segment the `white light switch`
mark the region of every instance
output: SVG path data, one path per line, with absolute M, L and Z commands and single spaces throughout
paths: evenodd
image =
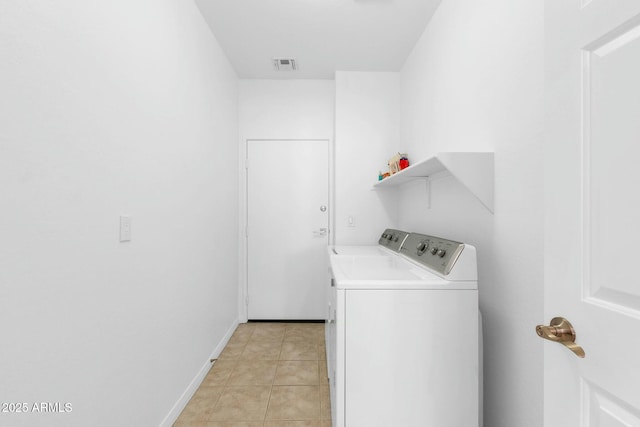
M 353 216 L 349 216 L 347 220 L 347 227 L 355 227 L 355 218 Z
M 131 217 L 129 216 L 120 216 L 120 242 L 124 242 L 132 240 L 131 239 Z

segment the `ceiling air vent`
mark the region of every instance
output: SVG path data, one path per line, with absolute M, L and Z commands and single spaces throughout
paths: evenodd
M 296 60 L 292 58 L 273 58 L 273 66 L 276 71 L 293 71 L 297 70 Z

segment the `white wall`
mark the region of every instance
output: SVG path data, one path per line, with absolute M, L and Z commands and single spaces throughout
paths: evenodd
M 237 277 L 237 77 L 191 0 L 80 1 L 6 0 L 0 3 L 0 199 L 0 324 L 4 325 L 0 355 L 0 402 L 70 402 L 73 412 L 60 414 L 0 414 L 1 425 L 130 426 L 159 425 L 199 373 L 206 368 L 210 357 L 236 319 Z M 119 244 L 117 224 L 122 213 L 133 216 L 132 242 Z
M 240 154 L 239 172 L 240 186 L 240 209 L 243 218 L 239 233 L 240 247 L 240 261 L 239 277 L 240 281 L 239 298 L 240 320 L 246 320 L 246 305 L 244 304 L 246 295 L 246 239 L 245 235 L 246 217 L 246 171 L 244 165 L 247 139 L 326 139 L 330 141 L 331 153 L 333 149 L 335 104 L 335 84 L 333 80 L 248 80 L 240 79 L 239 84 L 239 130 L 240 134 L 238 150 Z
M 355 244 L 375 244 L 381 232 L 386 228 L 394 225 L 397 220 L 396 197 L 393 192 L 371 190 L 378 177 L 378 171 L 388 169 L 387 160 L 397 151 L 401 151 L 399 122 L 400 106 L 400 82 L 399 73 L 375 72 L 336 72 L 335 176 L 336 188 L 336 229 L 335 243 L 344 245 Z M 351 215 L 354 219 L 355 227 L 348 227 L 348 219 Z
M 485 358 L 485 427 L 537 427 L 542 425 L 543 345 L 534 332 L 534 325 L 543 321 L 542 195 L 543 71 L 543 3 L 535 0 L 444 0 L 402 70 L 401 149 L 406 149 L 412 159 L 419 160 L 441 151 L 495 151 L 495 215 L 491 215 L 459 184 L 450 178 L 433 181 L 431 209 L 427 209 L 423 188 L 416 184 L 402 189 L 400 228 L 449 237 L 478 246 L 480 305 L 484 316 Z
M 296 139 L 333 138 L 334 128 L 334 111 L 335 85 L 333 80 L 249 80 L 241 79 L 239 83 L 239 121 L 240 135 L 243 141 L 247 139 Z

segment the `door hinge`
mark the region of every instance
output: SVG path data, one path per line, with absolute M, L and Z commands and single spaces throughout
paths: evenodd
M 245 303 L 247 307 L 249 304 L 249 297 L 248 294 L 245 298 Z
M 248 169 L 249 167 L 249 159 L 247 158 L 245 158 L 245 169 Z

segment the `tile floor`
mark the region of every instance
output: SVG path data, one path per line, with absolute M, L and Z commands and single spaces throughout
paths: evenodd
M 324 323 L 248 323 L 239 325 L 229 342 L 174 426 L 213 427 L 331 427 L 331 417 L 324 334 Z

